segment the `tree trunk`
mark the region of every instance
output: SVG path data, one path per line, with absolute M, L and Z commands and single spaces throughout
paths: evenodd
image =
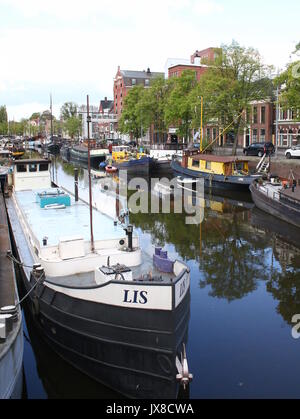
M 232 155 L 235 156 L 237 155 L 238 137 L 242 116 L 241 113 L 237 120 L 236 124 L 234 126 L 234 142 L 232 150 Z

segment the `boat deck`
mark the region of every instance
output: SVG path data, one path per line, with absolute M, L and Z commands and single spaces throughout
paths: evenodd
M 142 252 L 142 263 L 140 266 L 131 268 L 133 273 L 133 277 L 134 281 L 141 282 L 154 282 L 162 284 L 170 284 L 174 278 L 174 274 L 163 273 L 157 270 L 153 264 L 152 255 L 147 254 L 146 252 Z M 61 286 L 76 288 L 90 288 L 98 286 L 95 280 L 94 271 L 67 276 L 47 279 L 47 281 L 53 284 L 58 284 Z
M 266 182 L 261 185 L 257 185 L 257 189 L 268 197 L 273 199 L 279 201 L 280 197 L 279 192 L 283 191 L 282 190 L 282 185 L 280 184 L 272 184 L 268 182 Z
M 297 186 L 294 191 L 293 193 L 292 190 L 293 189 L 285 189 L 281 191 L 281 194 L 285 197 L 292 198 L 294 200 L 299 201 L 299 205 L 300 203 L 300 186 Z
M 75 202 L 75 198 L 71 196 L 71 206 L 64 209 L 41 209 L 39 203 L 36 202 L 36 194 L 45 190 L 28 190 L 16 192 L 17 200 L 29 225 L 37 240 L 42 244 L 44 236 L 48 238 L 48 246 L 57 245 L 61 238 L 79 236 L 89 243 L 90 239 L 90 217 L 89 206 L 85 203 L 81 201 Z M 112 219 L 93 208 L 93 220 L 94 240 L 106 240 L 123 238 L 125 233 L 122 227 L 118 226 L 114 226 Z

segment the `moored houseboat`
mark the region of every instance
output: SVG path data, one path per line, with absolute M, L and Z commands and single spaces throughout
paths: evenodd
M 188 150 L 185 151 L 181 162 L 175 159 L 170 163 L 174 173 L 183 177 L 188 177 L 196 179 L 200 178 L 204 179 L 204 187 L 213 190 L 230 190 L 234 191 L 249 190 L 249 187 L 254 180 L 260 177 L 260 175 L 250 175 L 247 160 L 231 156 L 223 156 L 200 154 L 198 150 L 194 151 Z
M 86 167 L 88 166 L 88 149 L 87 145 L 81 144 L 83 145 L 77 145 L 73 146 L 70 150 L 70 163 L 80 164 Z M 100 163 L 106 160 L 106 159 L 109 154 L 109 149 L 99 148 L 91 144 L 90 151 L 90 160 L 92 168 L 98 168 Z
M 149 176 L 152 162 L 152 158 L 144 153 L 135 152 L 131 151 L 130 146 L 116 146 L 112 148 L 112 165 L 119 170 L 126 170 L 128 174 Z
M 250 187 L 251 194 L 254 202 L 257 207 L 267 213 L 297 227 L 300 227 L 300 186 L 297 186 L 297 182 L 287 187 L 288 182 L 282 182 L 274 178 L 270 181 L 259 182 L 255 181 Z
M 168 143 L 160 145 L 160 144 L 150 146 L 150 156 L 152 159 L 152 168 L 153 172 L 168 172 L 166 173 L 172 172 L 171 165 L 172 160 L 176 157 L 182 158 L 183 154 L 183 150 L 185 146 L 184 144 L 177 144 Z
M 21 263 L 22 279 L 25 293 L 29 293 L 28 303 L 36 325 L 49 345 L 64 359 L 89 376 L 128 397 L 139 398 L 173 398 L 181 383 L 187 384 L 191 378 L 184 367 L 180 372 L 181 354 L 185 352 L 189 314 L 190 292 L 190 271 L 184 263 L 170 260 L 163 250 L 157 248 L 152 256 L 141 250 L 138 237 L 133 234 L 133 228 L 128 224 L 121 225 L 60 189 L 50 188 L 50 161 L 37 160 L 14 162 L 12 195 L 6 201 L 14 239 L 16 256 Z M 92 209 L 94 233 L 92 238 L 89 222 Z

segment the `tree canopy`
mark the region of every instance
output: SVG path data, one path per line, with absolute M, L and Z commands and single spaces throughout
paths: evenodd
M 300 108 L 300 60 L 297 60 L 292 63 L 288 65 L 285 71 L 276 79 L 276 83 L 281 87 L 280 104 L 285 109 L 289 108 L 299 112 Z M 300 43 L 297 43 L 294 53 L 297 57 L 300 55 Z M 299 119 L 300 115 L 294 112 L 294 117 Z
M 191 131 L 200 127 L 201 116 L 200 97 L 203 97 L 205 105 L 203 123 L 214 121 L 221 129 L 230 126 L 234 133 L 234 139 L 233 154 L 236 154 L 238 134 L 243 126 L 243 120 L 253 101 L 264 99 L 272 95 L 273 86 L 270 79 L 271 67 L 264 65 L 258 51 L 252 48 L 246 48 L 233 41 L 230 45 L 223 45 L 221 49 L 216 49 L 214 62 L 206 62 L 208 69 L 198 82 L 194 71 L 188 70 L 183 72 L 180 77 L 167 80 L 162 79 L 156 80 L 150 88 L 145 89 L 141 86 L 134 87 L 128 93 L 124 101 L 124 109 L 119 124 L 119 131 L 129 134 L 138 139 L 141 135 L 141 131 L 146 131 L 152 124 L 159 135 L 166 134 L 169 127 L 177 128 L 178 135 L 187 141 L 191 141 Z

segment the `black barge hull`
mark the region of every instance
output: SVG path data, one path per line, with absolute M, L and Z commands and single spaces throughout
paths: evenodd
M 253 183 L 250 187 L 252 198 L 256 206 L 263 211 L 269 214 L 297 227 L 300 227 L 300 208 L 292 205 L 284 200 L 277 200 L 270 197 L 263 193 L 256 187 L 256 183 Z
M 103 304 L 87 302 L 56 292 L 43 284 L 37 287 L 35 292 L 30 294 L 27 303 L 35 324 L 42 336 L 51 348 L 66 361 L 76 368 L 96 381 L 129 398 L 138 399 L 173 399 L 178 396 L 179 385 L 176 379 L 177 370 L 175 364 L 176 357 L 182 352 L 183 343 L 187 343 L 188 325 L 190 314 L 190 295 L 189 292 L 175 311 L 148 311 L 111 306 Z M 35 284 L 35 279 L 28 280 L 25 272 L 21 267 L 22 287 L 26 294 Z
M 243 176 L 243 181 L 238 181 L 236 176 L 230 176 L 226 177 L 222 175 L 214 175 L 208 174 L 204 172 L 199 172 L 182 167 L 178 162 L 173 160 L 171 164 L 172 169 L 174 174 L 191 178 L 199 179 L 204 179 L 204 185 L 206 189 L 219 191 L 225 190 L 238 191 L 249 191 L 249 187 L 256 177 L 250 176 Z

